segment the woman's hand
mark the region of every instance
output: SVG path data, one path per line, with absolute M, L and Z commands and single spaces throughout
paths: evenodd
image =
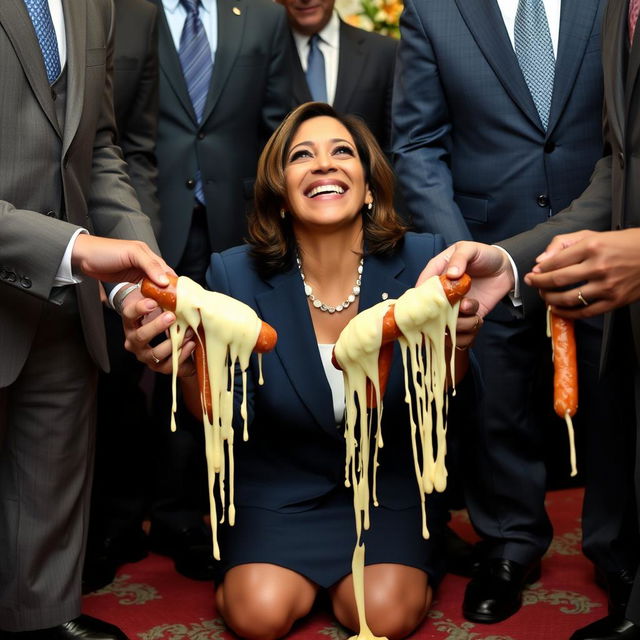
M 128 295 L 125 299 L 122 311 L 123 324 L 125 335 L 125 348 L 153 370 L 161 373 L 168 374 L 172 372 L 171 352 L 172 353 L 171 341 L 167 336 L 168 329 L 175 322 L 176 317 L 172 312 L 162 311 L 156 301 L 145 297 L 137 290 Z M 179 351 L 179 365 L 177 373 L 178 377 L 186 377 L 193 376 L 195 372 L 195 365 L 191 357 L 196 345 L 193 332 L 188 331 Z M 161 336 L 165 338 L 152 347 L 151 341 Z
M 459 351 L 465 351 L 472 345 L 483 323 L 483 319 L 479 316 L 479 302 L 473 298 L 464 297 L 460 304 L 459 313 L 456 328 L 456 349 Z
M 640 299 L 640 229 L 635 228 L 618 231 L 604 232 L 585 231 L 557 236 L 537 259 L 537 264 L 530 273 L 525 276 L 525 282 L 531 286 L 538 288 L 546 303 L 551 306 L 557 315 L 567 318 L 578 318 L 595 316 L 629 304 Z

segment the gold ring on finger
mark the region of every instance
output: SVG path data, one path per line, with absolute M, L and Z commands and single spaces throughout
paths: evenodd
M 584 297 L 581 290 L 579 290 L 577 296 L 580 303 L 582 303 L 582 305 L 587 306 L 590 304 Z

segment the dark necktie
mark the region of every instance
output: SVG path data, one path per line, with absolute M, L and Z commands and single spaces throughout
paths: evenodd
M 545 130 L 547 129 L 553 89 L 555 68 L 555 60 L 551 38 L 543 0 L 519 0 L 515 23 L 514 37 L 516 54 L 526 82 L 538 112 L 540 119 Z
M 180 0 L 187 13 L 180 39 L 179 52 L 179 57 L 185 81 L 198 123 L 201 122 L 208 92 L 212 70 L 212 61 L 211 50 L 205 30 L 199 15 L 199 0 Z M 201 203 L 205 203 L 202 181 L 199 169 L 196 174 L 196 182 L 194 191 L 196 199 Z
M 54 83 L 57 78 L 60 74 L 61 69 L 57 39 L 48 4 L 48 0 L 24 0 L 28 12 L 35 30 L 43 56 L 47 77 L 50 85 Z
M 637 22 L 638 16 L 640 12 L 640 0 L 630 0 L 629 4 L 628 25 L 630 47 L 633 43 L 634 35 Z
M 309 51 L 308 55 L 306 76 L 309 89 L 314 101 L 327 102 L 327 95 L 325 65 L 325 60 L 322 52 L 319 47 L 319 34 L 314 34 L 309 41 Z

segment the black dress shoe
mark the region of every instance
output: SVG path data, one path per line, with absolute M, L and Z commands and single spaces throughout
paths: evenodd
M 445 526 L 442 536 L 445 560 L 445 566 L 447 573 L 453 574 L 465 577 L 471 577 L 475 568 L 479 561 L 479 545 L 475 545 L 465 540 L 456 533 L 450 526 Z
M 163 528 L 153 524 L 149 537 L 150 549 L 156 553 L 169 556 L 174 560 L 176 571 L 182 575 L 191 579 L 206 581 L 213 580 L 215 573 L 215 561 L 212 554 L 212 539 L 210 531 L 203 523 L 202 527 L 188 528 L 176 533 L 170 533 Z
M 595 582 L 607 592 L 608 600 L 608 612 L 609 616 L 623 620 L 633 584 L 635 575 L 633 571 L 626 569 L 613 572 L 608 572 L 596 567 L 595 574 Z
M 21 632 L 6 632 L 0 631 L 0 639 L 5 640 L 75 640 L 79 639 L 92 640 L 128 640 L 127 636 L 116 626 L 89 616 L 82 615 L 73 620 L 51 628 Z
M 466 588 L 463 604 L 463 616 L 470 621 L 481 623 L 494 623 L 507 619 L 519 610 L 522 604 L 522 592 L 525 586 L 538 580 L 540 576 L 540 561 L 527 566 L 502 558 L 484 558 L 478 565 L 473 577 Z
M 147 536 L 141 528 L 125 532 L 113 537 L 106 537 L 96 541 L 89 542 L 83 570 L 82 591 L 88 593 L 99 589 L 111 583 L 114 579 L 118 568 L 125 563 L 136 562 L 148 556 L 148 545 Z
M 640 626 L 636 625 L 630 621 L 618 616 L 608 616 L 578 630 L 571 636 L 570 640 L 640 640 Z

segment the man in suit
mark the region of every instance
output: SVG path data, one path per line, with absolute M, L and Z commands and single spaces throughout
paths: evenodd
M 156 0 L 159 7 L 159 121 L 157 146 L 161 231 L 158 239 L 164 257 L 178 272 L 202 284 L 212 251 L 218 251 L 240 243 L 246 230 L 246 211 L 250 204 L 259 151 L 290 108 L 291 84 L 289 78 L 286 16 L 282 8 L 268 0 Z M 201 523 L 207 499 L 206 471 L 201 425 L 186 417 L 177 433 L 169 432 L 169 381 L 157 377 L 155 397 L 159 453 L 158 493 L 152 513 L 151 548 L 173 556 L 178 571 L 192 578 L 208 579 L 212 577 L 211 543 L 207 528 Z
M 600 66 L 600 24 L 605 0 L 490 0 L 473 4 L 462 0 L 407 0 L 403 14 L 393 104 L 393 152 L 400 187 L 416 228 L 443 234 L 449 242 L 469 238 L 488 243 L 525 230 L 565 208 L 585 188 L 594 165 L 602 153 L 601 117 L 602 73 Z M 551 354 L 545 332 L 544 309 L 521 320 L 506 306 L 490 314 L 474 347 L 486 384 L 477 427 L 465 435 L 462 454 L 467 464 L 466 499 L 472 521 L 483 540 L 481 561 L 467 588 L 463 606 L 464 616 L 476 622 L 498 622 L 519 610 L 523 586 L 539 576 L 541 558 L 551 541 L 552 528 L 544 507 L 546 473 L 543 460 L 544 433 L 534 414 L 541 401 L 533 397 L 532 378 L 550 366 Z M 601 329 L 598 322 L 579 325 L 582 396 L 581 415 L 592 418 L 589 439 L 602 438 L 592 449 L 617 454 L 622 444 L 606 441 L 598 425 L 603 408 L 598 404 L 596 385 Z M 611 553 L 606 547 L 622 535 L 622 517 L 616 516 L 607 529 L 585 518 L 585 551 L 612 580 L 633 563 L 623 544 Z M 550 383 L 548 405 L 552 406 Z
M 125 638 L 115 626 L 81 615 L 81 578 L 89 506 L 94 444 L 94 407 L 97 367 L 108 368 L 98 281 L 77 274 L 136 281 L 145 271 L 156 278 L 169 268 L 142 242 L 130 243 L 115 238 L 138 239 L 156 248 L 149 220 L 141 212 L 114 138 L 111 73 L 114 15 L 111 1 L 12 0 L 0 3 L 0 128 L 2 139 L 0 149 L 0 407 L 0 625 L 3 638 L 39 629 L 44 638 Z M 111 238 L 90 237 L 84 230 Z M 128 287 L 115 294 L 122 301 Z
M 482 313 L 493 307 L 537 261 L 537 265 L 516 294 L 521 296 L 523 314 L 530 314 L 542 305 L 537 293 L 541 288 L 545 303 L 553 306 L 559 314 L 572 318 L 583 318 L 605 313 L 601 369 L 602 385 L 618 412 L 616 429 L 630 432 L 637 442 L 640 417 L 637 404 L 640 397 L 640 302 L 638 252 L 640 216 L 637 148 L 640 120 L 637 116 L 640 97 L 637 81 L 640 64 L 640 43 L 636 26 L 640 3 L 636 0 L 609 0 L 602 27 L 602 61 L 604 73 L 604 123 L 606 154 L 596 165 L 589 187 L 565 211 L 531 230 L 499 243 L 512 256 L 518 271 L 515 278 L 501 249 L 461 242 L 431 263 L 423 276 L 446 270 L 452 278 L 466 270 L 475 280 L 469 295 L 480 300 Z M 570 640 L 640 640 L 640 574 L 636 572 L 626 611 L 610 610 L 608 616 L 575 632 Z M 605 453 L 598 462 L 609 473 L 615 475 L 619 460 L 608 459 Z M 636 499 L 640 494 L 640 464 L 636 447 L 634 488 Z M 619 485 L 617 490 L 625 494 L 625 486 Z
M 384 150 L 390 151 L 390 123 L 391 101 L 397 41 L 392 38 L 369 32 L 349 25 L 340 19 L 334 8 L 335 0 L 278 0 L 286 7 L 291 33 L 290 39 L 294 106 L 313 100 L 327 102 L 340 112 L 358 115 L 365 121 Z M 324 66 L 324 80 L 309 79 L 309 58 L 312 40 L 316 40 Z
M 87 551 L 83 576 L 83 591 L 93 591 L 111 582 L 120 564 L 139 560 L 146 555 L 147 541 L 141 525 L 148 503 L 150 462 L 147 450 L 150 422 L 146 396 L 140 385 L 145 366 L 123 348 L 124 338 L 121 318 L 114 309 L 104 308 L 104 314 L 111 371 L 99 375 L 98 388 L 96 458 Z M 122 150 L 129 176 L 143 210 L 149 217 L 157 234 L 159 228 L 155 147 L 157 134 L 158 88 L 157 7 L 145 0 L 115 0 L 114 89 L 114 108 L 118 133 L 117 142 Z M 113 474 L 113 463 L 118 460 L 118 473 Z M 123 415 L 121 405 L 129 409 Z

